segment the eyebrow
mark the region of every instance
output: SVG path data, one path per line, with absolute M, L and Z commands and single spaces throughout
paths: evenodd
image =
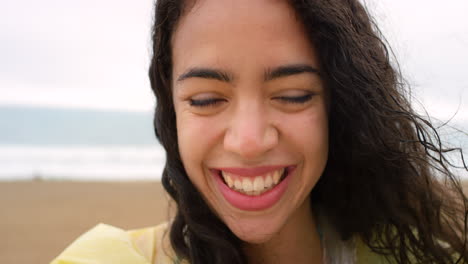
M 310 65 L 304 64 L 295 64 L 291 65 L 286 65 L 266 70 L 264 76 L 264 81 L 270 81 L 278 78 L 305 73 L 314 73 L 320 75 L 319 70 L 314 67 Z M 232 75 L 227 72 L 218 69 L 206 68 L 195 67 L 189 69 L 178 77 L 177 81 L 182 81 L 191 78 L 200 78 L 216 80 L 224 82 L 231 82 L 233 78 L 231 77 Z
M 274 79 L 280 78 L 298 74 L 307 73 L 314 73 L 320 75 L 320 73 L 318 69 L 310 65 L 304 64 L 294 64 L 292 65 L 286 65 L 271 69 L 266 69 L 264 77 L 265 81 L 270 81 Z
M 221 70 L 206 68 L 202 68 L 194 67 L 196 68 L 191 68 L 184 73 L 180 75 L 177 81 L 182 81 L 191 78 L 200 78 L 217 80 L 225 82 L 230 82 L 232 79 L 229 73 L 225 72 Z

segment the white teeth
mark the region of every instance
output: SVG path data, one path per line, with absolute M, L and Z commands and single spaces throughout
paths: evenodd
M 242 183 L 242 187 L 243 191 L 248 192 L 249 192 L 253 190 L 253 186 L 251 181 L 247 179 L 243 179 Z
M 262 176 L 257 176 L 254 178 L 236 176 L 226 172 L 221 172 L 222 175 L 228 187 L 235 190 L 248 195 L 255 196 L 259 195 L 271 189 L 279 183 L 281 177 L 284 172 L 284 168 L 279 170 L 274 171 Z
M 263 190 L 264 188 L 264 181 L 262 177 L 260 176 L 256 176 L 253 185 L 253 190 L 258 192 Z
M 235 180 L 234 185 L 237 190 L 241 190 L 242 188 L 242 184 L 239 180 Z
M 268 188 L 272 186 L 273 182 L 271 175 L 269 174 L 266 178 L 264 182 L 264 188 Z
M 273 180 L 274 184 L 277 184 L 279 181 L 282 174 L 284 170 L 282 169 L 280 170 L 278 170 L 274 171 L 273 176 Z
M 226 175 L 225 178 L 225 180 L 229 187 L 232 188 L 234 184 L 234 182 L 229 175 Z

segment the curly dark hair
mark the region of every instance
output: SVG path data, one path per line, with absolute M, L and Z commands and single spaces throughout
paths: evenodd
M 323 79 L 330 94 L 329 127 L 329 158 L 324 172 L 311 194 L 311 199 L 323 208 L 343 240 L 358 236 L 373 251 L 399 263 L 468 263 L 468 253 L 466 245 L 467 199 L 447 157 L 448 152 L 459 151 L 463 170 L 468 170 L 461 149 L 443 147 L 437 130 L 431 122 L 414 111 L 409 102 L 409 89 L 403 80 L 397 64 L 391 62 L 392 54 L 384 38 L 366 8 L 357 0 L 289 0 L 299 20 L 303 23 L 320 59 Z M 153 55 L 149 72 L 151 85 L 157 99 L 154 121 L 155 133 L 168 155 L 162 178 L 163 186 L 176 203 L 177 209 L 170 231 L 170 241 L 177 255 L 188 260 L 193 264 L 204 263 L 247 263 L 246 257 L 242 249 L 242 243 L 210 209 L 189 179 L 180 158 L 176 129 L 176 118 L 172 98 L 171 83 L 172 77 L 171 38 L 180 18 L 189 8 L 183 0 L 157 0 L 155 7 L 155 17 L 153 31 Z

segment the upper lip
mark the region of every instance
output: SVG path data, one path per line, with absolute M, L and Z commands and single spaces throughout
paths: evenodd
M 241 176 L 247 176 L 245 177 L 263 175 L 270 172 L 280 169 L 289 167 L 287 166 L 289 165 L 274 165 L 270 166 L 248 167 L 247 168 L 241 167 L 225 167 L 213 168 L 211 169 L 217 170 Z

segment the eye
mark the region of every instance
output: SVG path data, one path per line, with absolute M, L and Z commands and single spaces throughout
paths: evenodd
M 273 98 L 273 99 L 280 100 L 286 103 L 302 104 L 307 102 L 311 100 L 314 95 L 315 94 L 309 93 L 304 95 L 298 96 L 278 96 Z
M 198 107 L 206 107 L 215 106 L 225 101 L 225 99 L 219 98 L 208 98 L 204 99 L 189 99 L 189 103 L 191 106 Z

